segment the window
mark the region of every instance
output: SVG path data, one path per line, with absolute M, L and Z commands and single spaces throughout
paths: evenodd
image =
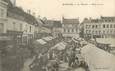
M 0 9 L 0 17 L 4 17 L 4 9 Z
M 86 25 L 86 30 L 88 27 L 88 25 Z
M 107 24 L 107 28 L 109 28 L 109 24 Z
M 105 31 L 103 31 L 103 34 L 105 34 Z
M 16 30 L 16 24 L 17 23 L 13 22 L 13 30 Z
M 22 31 L 22 24 L 20 22 L 20 31 Z
M 111 22 L 111 20 L 108 21 Z
M 92 31 L 92 34 L 94 34 L 94 31 Z
M 99 31 L 99 34 L 101 34 L 101 31 Z
M 110 24 L 110 28 L 112 28 L 112 24 Z
M 72 29 L 72 32 L 74 32 L 74 29 Z
M 68 29 L 68 34 L 70 31 L 70 29 Z
M 114 31 L 110 30 L 110 34 L 114 33 L 112 32 Z
M 103 28 L 105 28 L 105 24 L 103 24 Z
M 88 30 L 86 30 L 86 34 L 88 34 Z
M 96 34 L 99 32 L 95 31 L 95 35 Z
M 91 30 L 89 30 L 89 33 L 91 33 Z
M 30 33 L 32 28 L 30 25 Z
M 0 23 L 0 33 L 3 33 L 4 29 L 4 24 L 2 23 Z
M 98 25 L 94 26 L 97 28 L 98 28 Z
M 92 29 L 93 28 L 96 26 L 92 25 Z
M 92 25 L 89 25 L 89 29 L 91 26 Z
M 109 34 L 109 30 L 108 29 L 106 33 Z
M 64 29 L 64 32 L 66 32 L 66 29 Z
M 105 20 L 106 23 L 108 20 Z

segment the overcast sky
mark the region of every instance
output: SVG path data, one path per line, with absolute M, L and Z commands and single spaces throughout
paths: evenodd
M 16 0 L 16 5 L 21 7 L 25 10 L 30 9 L 31 11 L 36 13 L 36 15 L 40 15 L 42 17 L 46 17 L 50 19 L 61 19 L 62 16 L 69 18 L 77 18 L 79 17 L 81 19 L 85 17 L 92 17 L 107 16 L 115 16 L 115 0 Z M 100 5 L 62 5 L 65 4 L 70 4 L 68 3 L 81 4 L 81 3 L 90 4 L 94 3 L 97 4 L 102 4 Z

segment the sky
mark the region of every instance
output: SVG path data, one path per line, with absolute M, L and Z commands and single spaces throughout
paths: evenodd
M 40 15 L 40 17 L 45 17 L 49 19 L 61 19 L 62 17 L 62 16 L 66 18 L 78 18 L 82 19 L 86 17 L 91 17 L 95 18 L 101 16 L 115 16 L 115 0 L 16 0 L 16 5 L 23 8 L 26 12 L 26 10 L 31 10 L 31 13 L 35 12 L 36 17 L 37 16 Z M 92 3 L 95 4 L 99 4 L 97 5 L 91 5 Z M 84 4 L 89 4 L 87 5 L 82 5 Z M 78 4 L 80 5 L 75 5 Z

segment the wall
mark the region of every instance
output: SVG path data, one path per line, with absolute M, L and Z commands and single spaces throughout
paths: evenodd
M 94 36 L 105 37 L 113 37 L 115 34 L 115 23 L 113 22 L 102 22 L 98 23 L 84 23 L 84 34 L 87 36 L 88 35 L 92 37 Z M 105 29 L 104 27 L 105 24 Z M 94 29 L 93 27 L 94 25 Z M 108 26 L 107 27 L 107 25 L 108 25 Z M 97 26 L 97 27 L 96 28 L 96 26 Z
M 7 22 L 6 18 L 7 10 L 7 3 L 6 3 L 2 1 L 0 1 L 0 33 L 5 33 L 5 25 L 3 25 Z

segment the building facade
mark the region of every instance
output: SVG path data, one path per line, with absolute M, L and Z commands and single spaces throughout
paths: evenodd
M 84 23 L 83 21 L 84 25 L 84 37 L 97 38 L 109 38 L 114 37 L 115 39 L 115 17 L 100 17 L 100 19 L 90 19 L 92 18 L 88 19 L 84 19 Z
M 62 29 L 63 27 L 62 33 L 64 37 L 75 37 L 78 33 L 78 31 L 79 19 L 67 19 L 63 18 L 62 21 Z
M 10 0 L 0 0 L 0 31 L 1 35 L 6 36 L 11 39 L 15 42 L 19 43 L 17 44 L 22 44 L 24 42 L 28 43 L 29 41 L 30 40 L 34 38 L 35 34 L 35 32 L 38 32 L 34 30 L 36 30 L 36 26 L 38 26 L 38 23 L 35 17 L 30 14 L 31 13 L 24 12 L 24 10 L 18 7 L 14 6 Z
M 57 20 L 45 20 L 45 22 L 44 27 L 48 28 L 50 31 L 52 36 L 57 37 L 58 37 L 58 35 L 62 33 L 62 25 L 61 21 Z
M 7 19 L 7 5 L 9 5 L 5 2 L 1 0 L 0 1 L 0 34 L 5 33 L 5 26 Z
M 5 45 L 2 43 L 4 43 L 3 40 L 4 36 L 3 35 L 5 32 L 5 27 L 4 27 L 6 23 L 7 19 L 6 20 L 7 10 L 7 6 L 8 4 L 2 0 L 0 0 L 0 71 L 3 71 L 2 66 L 2 50 L 1 50 L 3 46 L 1 45 Z
M 61 37 L 62 35 L 62 25 L 61 21 L 54 21 L 52 32 L 52 35 L 55 37 Z

